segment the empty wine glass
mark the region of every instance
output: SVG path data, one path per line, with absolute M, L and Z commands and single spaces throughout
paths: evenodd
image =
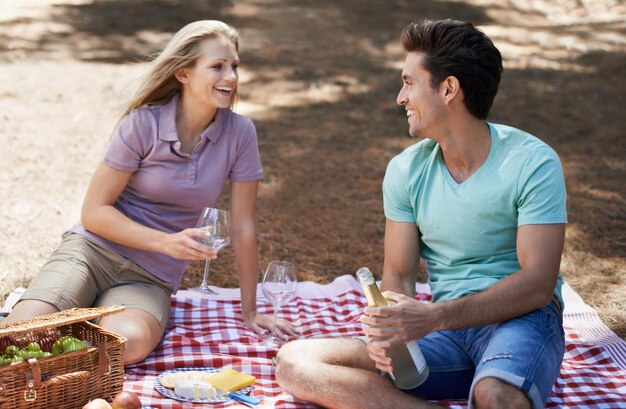
M 217 252 L 226 246 L 230 243 L 229 226 L 229 211 L 206 207 L 203 210 L 195 227 L 203 229 L 206 233 L 202 236 L 195 239 L 201 242 L 201 243 L 212 248 Z M 207 294 L 218 294 L 207 286 L 207 281 L 210 264 L 210 260 L 207 260 L 205 265 L 202 283 L 197 287 L 188 290 Z
M 285 342 L 276 335 L 276 323 L 278 310 L 294 298 L 296 293 L 296 285 L 297 281 L 296 274 L 296 268 L 294 264 L 286 261 L 271 261 L 263 277 L 262 291 L 266 299 L 272 304 L 274 311 L 272 328 L 271 332 L 266 338 L 267 342 L 278 345 Z

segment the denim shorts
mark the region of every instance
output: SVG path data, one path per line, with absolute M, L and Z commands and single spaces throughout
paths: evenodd
M 564 353 L 564 336 L 561 311 L 552 301 L 547 306 L 511 320 L 482 327 L 458 330 L 447 330 L 430 334 L 417 341 L 424 355 L 430 370 L 430 375 L 422 385 L 406 392 L 427 400 L 469 399 L 469 407 L 472 408 L 472 397 L 473 389 L 477 382 L 486 377 L 496 378 L 523 391 L 531 402 L 534 409 L 543 409 L 559 373 Z
M 144 310 L 156 318 L 163 332 L 170 317 L 170 299 L 172 292 L 172 285 L 159 279 L 132 261 L 127 259 L 97 243 L 93 242 L 79 234 L 67 232 L 58 247 L 50 256 L 20 300 L 38 300 L 46 302 L 61 310 L 77 307 L 93 307 L 117 305 L 123 305 L 127 308 Z

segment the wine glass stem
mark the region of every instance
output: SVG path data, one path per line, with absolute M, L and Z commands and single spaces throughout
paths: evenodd
M 207 260 L 205 265 L 202 283 L 201 282 L 201 287 L 208 287 L 207 283 L 208 281 L 208 275 L 210 264 L 210 260 Z
M 277 318 L 278 308 L 279 308 L 277 304 L 276 306 L 274 306 L 273 322 L 272 326 L 271 335 L 272 338 L 276 337 L 276 331 L 275 333 L 276 327 Z

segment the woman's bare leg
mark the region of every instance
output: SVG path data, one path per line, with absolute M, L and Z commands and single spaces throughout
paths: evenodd
M 160 326 L 157 320 L 150 314 L 145 311 L 137 309 L 127 309 L 120 313 L 104 317 L 99 321 L 98 325 L 108 330 L 124 336 L 127 340 L 124 357 L 124 365 L 130 365 L 144 360 L 156 347 L 159 343 L 163 334 Z
M 53 305 L 43 301 L 35 300 L 24 300 L 18 302 L 3 322 L 4 323 L 26 319 L 42 315 L 58 312 L 60 310 Z

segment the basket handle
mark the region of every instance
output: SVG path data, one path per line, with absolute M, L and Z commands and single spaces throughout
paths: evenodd
M 32 378 L 26 380 L 26 385 L 24 393 L 24 401 L 32 401 L 36 400 L 37 394 L 37 390 L 41 386 L 42 382 L 41 370 L 39 362 L 35 357 L 28 360 L 30 365 L 32 374 Z M 98 372 L 99 378 L 110 372 L 111 368 L 108 354 L 105 343 L 99 343 L 97 347 L 98 349 Z M 71 379 L 75 377 L 82 377 L 89 376 L 91 372 L 85 371 L 78 371 L 70 373 L 56 376 L 51 378 L 45 382 L 46 384 L 63 382 Z
M 37 400 L 37 389 L 42 386 L 41 377 L 41 369 L 38 361 L 35 357 L 28 360 L 31 367 L 33 378 L 26 381 L 26 387 L 24 391 L 24 400 L 30 402 Z M 77 371 L 71 373 L 55 376 L 44 382 L 44 386 L 70 381 L 75 378 L 81 378 L 86 379 L 90 377 L 90 372 L 86 371 Z
M 26 380 L 26 387 L 24 393 L 24 401 L 34 401 L 36 398 L 36 389 L 38 389 L 41 384 L 41 369 L 38 361 L 35 357 L 28 360 L 31 367 L 32 374 L 33 378 Z
M 108 352 L 107 352 L 105 343 L 99 343 L 97 347 L 98 347 L 98 374 L 100 377 L 107 373 L 111 372 L 111 367 L 110 365 Z
M 71 373 L 60 375 L 55 376 L 46 381 L 45 384 L 53 384 L 60 383 L 71 380 L 75 378 L 81 378 L 86 379 L 90 377 L 91 373 L 88 371 L 77 371 Z

